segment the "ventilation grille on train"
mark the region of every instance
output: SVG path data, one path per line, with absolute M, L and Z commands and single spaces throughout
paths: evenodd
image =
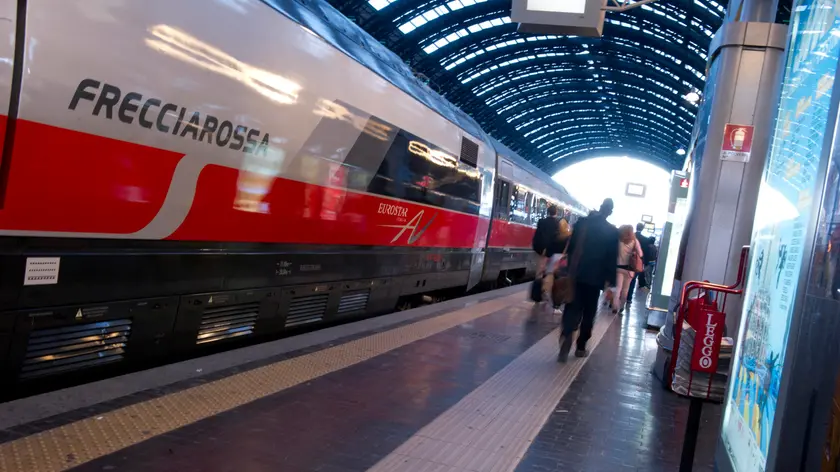
M 132 322 L 128 318 L 49 329 L 37 330 L 30 333 L 26 354 L 20 377 L 26 379 L 59 374 L 121 361 L 124 357 Z
M 293 298 L 290 304 L 289 311 L 286 320 L 285 326 L 290 327 L 302 325 L 321 321 L 326 311 L 329 294 L 320 294 L 301 296 Z
M 370 289 L 353 291 L 343 294 L 340 300 L 338 310 L 339 315 L 363 311 L 367 308 L 367 306 L 370 294 Z
M 478 144 L 467 139 L 462 137 L 460 159 L 464 163 L 473 167 L 477 167 L 478 154 L 479 148 Z
M 249 303 L 245 304 L 215 307 L 206 309 L 203 315 L 198 333 L 196 344 L 204 344 L 253 334 L 260 307 L 260 303 Z

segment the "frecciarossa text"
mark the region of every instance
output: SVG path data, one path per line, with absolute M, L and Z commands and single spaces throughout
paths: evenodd
M 199 111 L 188 112 L 187 108 L 152 97 L 146 97 L 136 92 L 123 93 L 119 87 L 88 78 L 79 83 L 69 105 L 69 109 L 75 111 L 81 101 L 88 101 L 92 103 L 92 115 L 99 116 L 104 115 L 108 119 L 116 119 L 127 124 L 137 124 L 142 127 L 184 138 L 188 136 L 192 139 L 251 154 L 264 155 L 269 147 L 269 134 L 241 125 L 234 125 L 231 121 L 223 120 L 208 114 L 202 115 Z M 177 112 L 177 117 L 174 122 L 164 119 L 169 115 L 175 116 Z

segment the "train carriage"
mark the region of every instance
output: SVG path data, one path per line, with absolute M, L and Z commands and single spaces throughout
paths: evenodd
M 586 209 L 570 195 L 566 189 L 551 179 L 544 173 L 498 141 L 490 137 L 497 154 L 497 162 L 491 230 L 488 239 L 483 281 L 491 283 L 496 280 L 507 281 L 520 281 L 534 276 L 536 269 L 536 259 L 533 255 L 532 240 L 537 221 L 547 215 L 547 210 L 550 205 L 556 206 L 561 214 L 572 226 L 578 218 L 586 214 Z
M 1 155 L 0 166 L 0 367 L 3 379 L 18 381 L 50 378 L 104 366 L 173 358 L 236 340 L 278 335 L 290 330 L 392 311 L 403 299 L 447 289 L 467 290 L 483 282 L 527 275 L 533 268 L 523 241 L 548 200 L 580 213 L 583 208 L 551 180 L 485 134 L 474 121 L 414 78 L 408 66 L 326 4 L 288 0 L 198 0 L 126 2 L 115 0 L 0 0 L 0 13 L 17 21 L 0 24 L 0 32 L 15 41 L 0 44 L 8 60 L 0 64 Z M 527 194 L 523 208 L 518 193 L 493 192 L 504 185 Z M 521 227 L 513 235 L 502 224 Z

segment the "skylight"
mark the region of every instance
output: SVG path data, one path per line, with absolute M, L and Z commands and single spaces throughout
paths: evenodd
M 483 22 L 471 25 L 467 28 L 459 30 L 444 37 L 439 39 L 434 42 L 423 47 L 424 52 L 431 54 L 441 48 L 473 33 L 510 23 L 511 21 L 509 17 L 502 17 L 484 21 Z
M 465 7 L 486 2 L 488 0 L 454 0 L 445 5 L 441 5 L 418 14 L 402 24 L 398 25 L 398 28 L 403 34 L 407 34 L 426 23 L 439 18 L 447 14 Z
M 432 89 L 445 91 L 445 96 L 484 125 L 488 119 L 508 121 L 516 131 L 510 136 L 497 136 L 535 162 L 560 159 L 583 152 L 639 146 L 665 161 L 674 159 L 674 150 L 687 147 L 697 108 L 681 99 L 686 90 L 701 88 L 705 79 L 708 43 L 724 16 L 726 3 L 719 0 L 697 0 L 647 3 L 635 11 L 607 13 L 605 36 L 596 39 L 554 35 L 522 35 L 513 28 L 496 28 L 512 21 L 486 0 L 368 0 L 369 7 L 392 18 L 395 35 L 381 31 L 378 37 L 391 48 L 398 44 L 394 41 L 416 44 L 430 59 L 418 61 L 408 47 L 404 58 L 417 72 L 432 77 Z

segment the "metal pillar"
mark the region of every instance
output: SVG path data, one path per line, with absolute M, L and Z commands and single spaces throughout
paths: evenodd
M 778 0 L 731 0 L 727 9 L 726 22 L 761 22 L 770 23 L 774 22 L 778 6 Z
M 689 192 L 689 214 L 680 247 L 681 259 L 676 268 L 674 290 L 679 290 L 683 282 L 694 280 L 706 280 L 717 283 L 729 283 L 736 278 L 741 248 L 750 243 L 758 190 L 766 156 L 768 151 L 777 107 L 787 30 L 785 25 L 760 22 L 726 22 L 717 32 L 711 44 L 704 102 L 699 111 L 692 144 L 693 159 L 688 170 L 692 176 Z M 731 140 L 724 132 L 726 124 L 753 126 L 752 152 L 746 161 L 725 159 L 722 151 L 725 139 Z M 739 301 L 727 305 L 727 333 L 731 335 L 737 332 L 741 310 Z M 744 6 L 741 11 L 752 11 L 756 15 L 775 15 L 775 9 Z M 758 4 L 775 3 L 756 0 Z

